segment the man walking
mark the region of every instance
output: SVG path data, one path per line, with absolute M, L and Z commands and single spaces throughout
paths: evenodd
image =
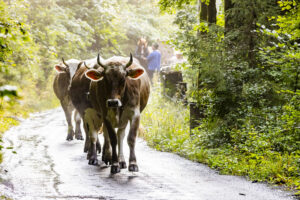
M 158 49 L 159 45 L 156 43 L 155 42 L 152 46 L 152 50 L 154 50 L 147 56 L 148 66 L 148 74 L 151 81 L 152 84 L 153 75 L 156 70 L 159 72 L 160 71 L 161 55 L 161 54 Z

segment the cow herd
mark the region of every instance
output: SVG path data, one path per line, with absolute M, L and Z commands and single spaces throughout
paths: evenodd
M 55 77 L 53 86 L 55 94 L 59 100 L 64 111 L 68 126 L 67 140 L 73 140 L 74 137 L 79 140 L 83 140 L 80 126 L 82 118 L 86 138 L 85 139 L 84 150 L 87 154 L 88 163 L 91 165 L 98 165 L 97 153 L 101 153 L 101 145 L 98 137 L 99 131 L 102 128 L 104 136 L 104 142 L 102 150 L 102 161 L 111 165 L 111 173 L 114 174 L 127 167 L 123 152 L 123 140 L 125 136 L 125 130 L 128 122 L 130 125 L 127 141 L 130 150 L 128 170 L 134 172 L 138 171 L 138 167 L 135 154 L 135 144 L 140 121 L 140 115 L 147 104 L 150 92 L 150 82 L 147 74 L 145 70 L 130 53 L 130 58 L 115 56 L 105 60 L 98 55 L 96 58 L 82 61 L 74 59 L 65 61 L 62 58 L 62 63 L 55 65 L 55 68 L 58 72 Z M 72 123 L 72 112 L 75 110 L 74 119 L 76 125 L 75 132 Z

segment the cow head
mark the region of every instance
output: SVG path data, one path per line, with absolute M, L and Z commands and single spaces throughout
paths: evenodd
M 62 59 L 63 64 L 59 63 L 61 64 L 56 64 L 55 67 L 54 67 L 57 72 L 62 73 L 70 73 L 70 68 L 66 62 L 65 62 L 63 58 Z
M 100 55 L 98 54 L 97 62 L 99 66 L 97 69 L 90 69 L 85 73 L 86 77 L 93 81 L 103 81 L 105 85 L 105 88 L 103 88 L 106 98 L 106 106 L 108 109 L 108 114 L 112 113 L 113 116 L 117 116 L 117 112 L 122 105 L 121 99 L 125 91 L 126 81 L 127 78 L 135 80 L 140 78 L 144 73 L 144 69 L 142 68 L 131 69 L 130 67 L 133 62 L 133 58 L 131 53 L 130 56 L 130 60 L 126 64 L 118 61 L 113 61 L 109 62 L 104 65 L 104 64 L 100 62 Z

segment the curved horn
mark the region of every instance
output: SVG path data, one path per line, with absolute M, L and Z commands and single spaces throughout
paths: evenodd
M 102 64 L 100 60 L 100 53 L 98 53 L 97 60 L 98 65 L 104 68 L 105 68 L 105 65 Z
M 84 62 L 83 62 L 85 67 L 88 68 L 89 68 L 86 64 L 85 60 Z
M 131 52 L 130 54 L 130 59 L 128 63 L 126 64 L 125 69 L 129 67 L 129 65 L 130 67 L 133 62 L 133 58 Z
M 63 57 L 62 56 L 62 61 L 65 66 L 68 67 L 69 67 L 67 63 L 66 65 L 66 62 L 65 62 Z

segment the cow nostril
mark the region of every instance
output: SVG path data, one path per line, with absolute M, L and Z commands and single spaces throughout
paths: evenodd
M 120 106 L 122 105 L 120 101 L 121 100 L 116 99 L 111 99 L 107 100 L 107 107 L 112 108 L 122 107 Z

